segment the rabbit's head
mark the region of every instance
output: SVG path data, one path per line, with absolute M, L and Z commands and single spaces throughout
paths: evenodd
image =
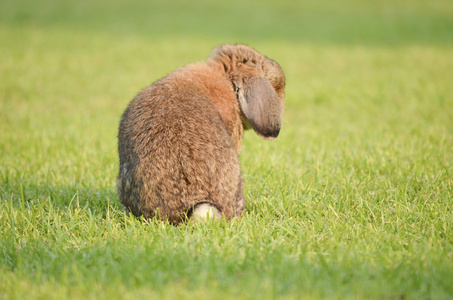
M 274 61 L 259 53 L 250 47 L 243 45 L 222 45 L 214 50 L 211 59 L 223 65 L 224 70 L 229 77 L 234 87 L 242 114 L 241 116 L 244 129 L 253 128 L 256 133 L 266 139 L 274 139 L 278 136 L 281 125 L 281 118 L 284 108 L 284 96 L 285 78 L 281 67 Z

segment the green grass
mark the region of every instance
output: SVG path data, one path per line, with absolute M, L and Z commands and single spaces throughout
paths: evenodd
M 148 1 L 20 1 L 0 2 L 0 208 L 0 299 L 176 299 L 276 299 L 452 299 L 453 291 L 453 7 L 452 1 L 318 1 L 311 3 L 288 1 L 234 1 L 222 3 L 207 0 L 158 2 Z M 287 77 L 287 103 L 281 135 L 275 142 L 265 142 L 251 132 L 246 133 L 241 158 L 248 212 L 242 219 L 173 226 L 154 220 L 146 221 L 125 215 L 116 195 L 115 179 L 118 168 L 116 137 L 120 115 L 134 95 L 142 88 L 180 66 L 205 59 L 217 44 L 244 42 L 281 63 Z

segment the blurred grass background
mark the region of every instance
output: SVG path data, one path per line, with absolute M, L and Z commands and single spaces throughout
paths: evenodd
M 387 0 L 381 1 L 362 1 L 354 0 L 332 1 L 293 1 L 287 0 L 241 1 L 219 2 L 204 0 L 193 2 L 181 0 L 174 0 L 167 2 L 138 0 L 129 2 L 116 0 L 110 1 L 54 1 L 44 0 L 38 5 L 33 1 L 7 1 L 2 6 L 2 24 L 13 26 L 36 26 L 42 28 L 55 28 L 112 34 L 119 36 L 145 36 L 151 39 L 160 38 L 196 37 L 208 39 L 217 43 L 232 39 L 239 42 L 278 41 L 315 43 L 328 45 L 335 44 L 401 45 L 414 44 L 448 44 L 452 43 L 451 26 L 451 5 L 448 1 L 438 0 L 428 2 L 422 1 L 404 0 L 396 2 Z
M 422 298 L 449 299 L 453 292 L 452 174 L 453 150 L 453 2 L 447 0 L 425 1 L 287 1 L 104 1 L 18 1 L 0 2 L 0 275 L 0 298 L 175 298 L 358 298 L 385 299 Z M 249 131 L 245 136 L 241 159 L 249 214 L 237 222 L 170 227 L 157 222 L 144 223 L 123 215 L 116 196 L 115 179 L 118 168 L 116 137 L 120 115 L 137 92 L 162 76 L 188 63 L 203 61 L 219 43 L 245 43 L 281 63 L 287 77 L 286 109 L 280 138 L 273 142 L 264 141 Z

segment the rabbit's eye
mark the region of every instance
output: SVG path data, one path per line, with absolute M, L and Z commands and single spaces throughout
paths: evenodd
M 243 59 L 243 63 L 246 64 L 247 63 L 247 59 Z

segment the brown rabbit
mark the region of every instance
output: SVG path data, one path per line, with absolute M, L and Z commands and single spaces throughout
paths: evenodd
M 240 215 L 246 209 L 238 153 L 240 149 L 244 129 L 253 128 L 257 134 L 267 139 L 275 139 L 279 134 L 284 106 L 285 76 L 277 63 L 245 45 L 223 45 L 214 50 L 207 62 L 189 65 L 170 74 L 146 88 L 133 99 L 122 116 L 118 137 L 120 168 L 117 182 L 120 201 L 136 216 L 155 217 L 177 224 L 188 218 L 197 218 L 209 215 L 217 218 L 223 215 L 227 219 Z

